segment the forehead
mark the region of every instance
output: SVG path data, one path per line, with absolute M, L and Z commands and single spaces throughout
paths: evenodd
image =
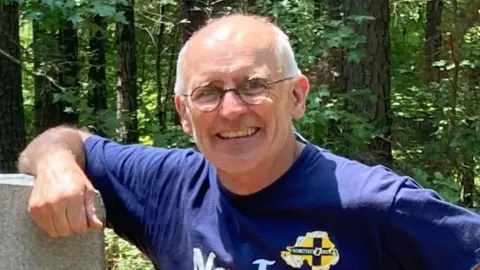
M 240 77 L 267 76 L 271 75 L 274 70 L 277 63 L 274 49 L 275 36 L 271 29 L 264 26 L 241 25 L 241 26 L 231 23 L 226 23 L 207 30 L 201 33 L 192 40 L 186 51 L 182 67 L 188 84 L 203 80 L 233 80 Z
M 190 65 L 187 64 L 184 69 L 186 79 L 194 81 L 201 80 L 234 80 L 246 77 L 248 78 L 257 76 L 266 77 L 272 74 L 272 68 L 275 64 L 268 52 L 252 50 L 248 48 L 225 48 L 225 49 L 212 52 L 202 52 L 200 57 L 196 57 L 195 61 L 190 62 Z

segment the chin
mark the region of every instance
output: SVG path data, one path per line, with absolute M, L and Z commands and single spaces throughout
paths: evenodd
M 268 143 L 267 137 L 263 129 L 260 129 L 248 136 L 240 138 L 228 139 L 223 138 L 217 135 L 209 137 L 209 142 L 206 141 L 205 147 L 203 152 L 208 160 L 218 169 L 231 173 L 236 173 L 249 171 L 261 166 L 261 160 L 267 151 L 266 146 Z
M 220 170 L 226 173 L 228 173 L 235 174 L 248 172 L 254 170 L 257 166 L 258 163 L 251 160 L 246 161 L 240 160 L 242 161 L 236 160 L 224 160 L 214 163 L 213 161 L 212 164 L 217 168 L 215 169 Z
M 230 154 L 219 154 L 218 152 L 214 154 L 214 157 L 208 158 L 213 165 L 219 170 L 229 173 L 238 173 L 247 172 L 253 170 L 258 167 L 259 163 L 259 159 L 261 158 L 261 154 L 256 151 L 252 151 L 252 153 Z

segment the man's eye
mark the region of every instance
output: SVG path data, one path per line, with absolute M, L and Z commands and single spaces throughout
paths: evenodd
M 218 93 L 219 92 L 215 89 L 209 88 L 204 88 L 202 91 L 202 95 L 204 96 L 208 96 L 217 95 Z
M 267 84 L 262 80 L 258 79 L 254 79 L 247 82 L 246 87 L 246 88 L 251 89 L 266 88 Z
M 218 90 L 213 88 L 208 87 L 205 87 L 195 90 L 192 96 L 193 99 L 196 100 L 204 100 L 208 99 L 215 98 L 218 96 Z

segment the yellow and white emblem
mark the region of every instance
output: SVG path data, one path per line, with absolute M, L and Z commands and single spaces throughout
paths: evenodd
M 298 237 L 295 245 L 286 247 L 286 251 L 281 251 L 281 256 L 286 263 L 294 268 L 300 268 L 305 262 L 310 266 L 312 270 L 329 270 L 331 266 L 336 265 L 340 258 L 339 253 L 334 244 L 328 237 L 328 233 L 320 231 L 313 232 L 309 232 L 304 236 Z

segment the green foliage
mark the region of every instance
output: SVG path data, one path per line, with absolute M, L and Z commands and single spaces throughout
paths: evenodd
M 154 270 L 152 263 L 134 246 L 128 242 L 120 238 L 110 229 L 106 229 L 105 234 L 106 251 L 107 270 Z
M 433 175 L 429 175 L 427 172 L 420 168 L 413 168 L 411 176 L 424 187 L 430 189 L 434 190 L 439 193 L 442 198 L 452 203 L 458 204 L 460 203 L 461 189 L 461 185 L 455 181 L 455 179 L 451 177 L 444 177 L 442 173 L 437 171 Z

